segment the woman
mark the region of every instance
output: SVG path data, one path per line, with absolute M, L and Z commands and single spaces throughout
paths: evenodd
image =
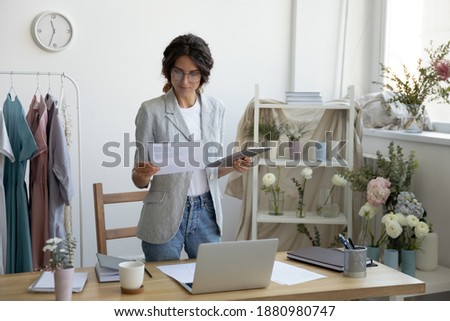
M 245 172 L 251 164 L 251 159 L 247 158 L 233 162 L 233 168 L 220 167 L 154 176 L 160 169 L 149 161 L 147 146 L 149 142 L 158 143 L 180 141 L 180 142 L 223 143 L 224 106 L 220 101 L 202 93 L 203 86 L 208 82 L 213 60 L 207 43 L 201 38 L 191 34 L 176 37 L 165 50 L 162 65 L 162 73 L 167 81 L 164 89 L 165 95 L 143 102 L 136 117 L 136 136 L 137 148 L 132 176 L 133 183 L 140 188 L 150 187 L 142 209 L 138 227 L 138 236 L 142 241 L 142 248 L 147 261 L 155 261 L 179 259 L 183 246 L 190 259 L 196 257 L 199 244 L 220 241 L 222 222 L 221 198 L 218 183 L 218 179 L 234 170 Z

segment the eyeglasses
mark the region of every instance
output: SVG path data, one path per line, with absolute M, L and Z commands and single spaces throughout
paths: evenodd
M 185 75 L 188 77 L 188 81 L 191 83 L 195 83 L 200 81 L 201 77 L 201 72 L 199 71 L 184 72 L 184 71 L 176 67 L 173 67 L 172 72 L 172 77 L 177 81 L 181 81 L 183 80 Z

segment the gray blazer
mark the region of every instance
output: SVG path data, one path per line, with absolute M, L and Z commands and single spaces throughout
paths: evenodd
M 150 243 L 160 244 L 169 241 L 177 232 L 181 223 L 187 194 L 193 172 L 182 172 L 173 174 L 154 176 L 143 205 L 138 226 L 137 235 L 140 239 Z M 177 135 L 181 142 L 189 141 L 189 130 L 179 110 L 175 94 L 172 88 L 168 93 L 159 97 L 143 102 L 136 116 L 136 142 L 137 146 L 135 159 L 148 160 L 147 142 L 159 143 L 166 142 L 173 142 Z M 223 141 L 224 114 L 225 109 L 221 101 L 201 93 L 199 100 L 201 107 L 201 118 L 202 138 L 203 142 L 218 142 L 222 147 Z M 217 223 L 221 232 L 223 218 L 217 168 L 207 168 L 207 178 L 215 209 Z

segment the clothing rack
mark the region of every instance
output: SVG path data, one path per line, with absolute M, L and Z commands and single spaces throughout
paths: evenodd
M 13 76 L 36 76 L 39 82 L 39 76 L 56 76 L 61 77 L 61 80 L 66 79 L 70 81 L 75 89 L 76 95 L 77 126 L 77 136 L 78 142 L 77 146 L 78 152 L 78 182 L 79 180 L 78 189 L 79 213 L 80 239 L 83 240 L 82 233 L 82 168 L 81 145 L 81 122 L 80 93 L 79 88 L 75 80 L 71 77 L 65 73 L 52 72 L 28 71 L 0 71 L 0 75 L 9 75 L 11 78 L 11 87 L 12 89 Z M 80 254 L 80 265 L 83 266 L 83 258 L 82 243 L 80 240 L 79 244 Z

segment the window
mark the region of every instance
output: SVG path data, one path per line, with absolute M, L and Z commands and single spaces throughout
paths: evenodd
M 385 64 L 393 68 L 396 73 L 402 73 L 402 64 L 405 64 L 411 71 L 416 69 L 418 59 L 427 57 L 424 48 L 429 47 L 430 41 L 433 41 L 434 47 L 450 40 L 450 19 L 447 18 L 450 11 L 450 1 L 446 0 L 387 0 L 385 59 Z M 426 105 L 429 116 L 433 123 L 438 122 L 448 123 L 450 128 L 450 105 L 433 102 Z M 440 131 L 441 129 L 436 126 L 435 129 Z

